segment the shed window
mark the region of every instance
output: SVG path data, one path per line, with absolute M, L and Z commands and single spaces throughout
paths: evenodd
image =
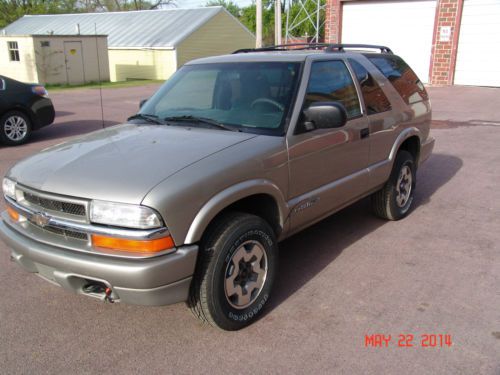
M 40 43 L 41 47 L 50 47 L 50 41 L 41 41 Z
M 8 44 L 9 55 L 10 57 L 10 61 L 20 61 L 20 56 L 19 52 L 18 43 L 15 41 L 9 41 Z

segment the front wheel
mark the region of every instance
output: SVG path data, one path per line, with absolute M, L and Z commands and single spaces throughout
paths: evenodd
M 269 225 L 262 219 L 254 215 L 239 213 L 229 213 L 216 221 L 210 228 L 201 245 L 197 268 L 190 293 L 189 305 L 193 313 L 202 321 L 225 330 L 238 330 L 248 325 L 257 319 L 269 299 L 270 294 L 277 269 L 278 253 L 275 236 Z
M 404 218 L 409 212 L 412 206 L 416 182 L 416 177 L 415 162 L 411 154 L 405 150 L 401 150 L 397 154 L 391 174 L 383 188 L 372 195 L 372 207 L 375 214 L 383 219 L 394 220 L 398 220 Z
M 7 145 L 19 145 L 25 143 L 28 139 L 31 133 L 31 123 L 28 117 L 24 113 L 17 111 L 11 111 L 3 115 L 0 119 L 0 141 Z

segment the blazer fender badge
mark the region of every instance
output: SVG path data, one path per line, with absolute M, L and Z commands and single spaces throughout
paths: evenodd
M 297 213 L 302 211 L 315 205 L 320 199 L 319 197 L 315 197 L 311 199 L 304 202 L 304 201 L 298 204 L 293 210 L 293 212 Z

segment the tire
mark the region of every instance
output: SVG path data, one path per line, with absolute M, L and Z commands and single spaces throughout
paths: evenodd
M 0 118 L 0 141 L 7 145 L 13 146 L 22 144 L 26 142 L 29 138 L 31 134 L 32 129 L 32 125 L 30 120 L 24 113 L 17 111 L 9 111 Z
M 372 195 L 372 207 L 374 212 L 378 217 L 389 220 L 399 220 L 408 215 L 412 206 L 416 182 L 416 173 L 415 162 L 411 154 L 405 150 L 401 150 L 397 154 L 391 175 L 383 188 Z
M 261 314 L 269 298 L 277 270 L 278 256 L 278 249 L 274 233 L 270 226 L 264 220 L 257 216 L 243 213 L 229 213 L 217 220 L 209 229 L 201 244 L 196 271 L 191 287 L 188 305 L 195 316 L 204 322 L 224 330 L 238 330 L 254 322 Z M 247 287 L 251 287 L 250 293 L 245 293 Z

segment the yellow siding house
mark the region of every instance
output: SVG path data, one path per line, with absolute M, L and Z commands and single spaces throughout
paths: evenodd
M 0 35 L 32 34 L 65 35 L 76 33 L 80 35 L 89 35 L 100 34 L 108 36 L 109 77 L 111 81 L 120 81 L 136 79 L 166 79 L 187 61 L 197 58 L 230 53 L 237 49 L 254 47 L 255 43 L 255 36 L 223 7 L 216 6 L 187 9 L 171 8 L 173 9 L 125 12 L 25 16 L 0 31 Z

